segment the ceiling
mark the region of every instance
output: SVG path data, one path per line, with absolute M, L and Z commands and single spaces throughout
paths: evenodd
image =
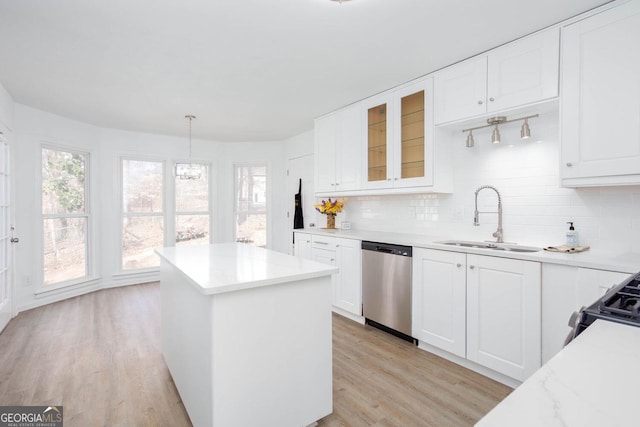
M 16 102 L 102 127 L 174 135 L 185 135 L 187 123 L 183 116 L 191 113 L 198 117 L 193 123 L 193 137 L 222 141 L 251 141 L 282 140 L 313 128 L 313 118 L 580 13 L 607 1 L 597 0 L 354 0 L 340 4 L 327 0 L 113 0 L 105 1 L 69 0 L 0 0 L 0 81 Z

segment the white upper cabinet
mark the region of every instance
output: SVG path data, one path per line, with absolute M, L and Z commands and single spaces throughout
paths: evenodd
M 494 112 L 503 111 L 556 97 L 558 93 L 559 45 L 559 29 L 553 28 L 518 40 L 491 51 L 488 54 L 476 57 L 444 69 L 436 74 L 434 79 L 435 99 L 435 123 L 439 124 L 461 120 Z
M 361 150 L 362 146 L 361 139 L 361 108 L 359 104 L 355 104 L 315 120 L 315 154 L 314 158 L 315 164 L 315 191 L 319 193 L 332 193 L 359 189 L 361 182 Z
M 640 39 L 640 1 L 631 1 L 563 28 L 562 35 L 561 141 L 562 145 L 561 175 L 563 186 L 587 186 L 633 184 L 640 184 L 640 57 L 638 46 Z
M 436 152 L 434 137 L 433 110 L 433 78 L 426 78 L 392 91 L 363 101 L 363 149 L 366 153 L 362 180 L 364 189 L 423 187 L 434 187 L 436 183 Z M 442 153 L 441 169 L 447 168 L 446 153 Z M 450 191 L 441 185 L 438 191 Z M 444 184 L 447 178 L 442 178 L 440 184 Z

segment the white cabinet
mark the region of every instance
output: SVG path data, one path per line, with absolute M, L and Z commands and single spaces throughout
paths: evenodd
M 506 110 L 556 97 L 558 93 L 559 46 L 559 30 L 555 28 L 532 35 L 497 48 L 488 53 L 446 68 L 437 73 L 434 79 L 435 101 L 435 124 L 441 124 Z
M 356 104 L 317 119 L 314 128 L 315 150 L 315 174 L 316 178 L 315 189 L 316 193 L 334 193 L 342 191 L 359 190 L 361 183 L 361 156 L 362 140 L 361 109 L 360 104 Z
M 618 284 L 631 275 L 626 273 L 608 271 L 551 264 L 544 264 L 542 271 L 542 362 L 545 363 L 561 350 L 565 340 L 571 329 L 568 324 L 571 314 L 593 303 L 605 293 L 611 287 Z
M 306 233 L 294 232 L 294 237 L 295 241 L 294 246 L 295 256 L 301 257 L 307 259 L 312 259 L 311 235 Z
M 541 365 L 540 349 L 541 345 L 540 321 L 541 299 L 541 263 L 502 258 L 467 254 L 467 359 L 521 381 L 533 374 Z
M 640 1 L 631 1 L 563 28 L 562 35 L 561 142 L 562 146 L 561 175 L 563 186 L 586 186 L 640 184 L 640 56 L 637 51 L 640 38 Z
M 518 380 L 523 381 L 540 367 L 540 345 L 541 263 L 447 251 L 413 248 L 413 311 L 412 334 L 419 340 Z
M 428 188 L 432 191 L 448 192 L 450 184 L 446 174 L 452 174 L 448 160 L 450 150 L 440 150 L 435 141 L 433 121 L 433 81 L 431 77 L 422 79 L 389 92 L 362 101 L 363 124 L 363 150 L 366 154 L 364 158 L 362 183 L 364 189 Z
M 336 261 L 339 271 L 334 282 L 333 295 L 333 305 L 358 316 L 362 315 L 362 298 L 361 294 L 362 290 L 361 281 L 362 270 L 361 251 L 361 241 L 357 240 L 336 238 Z
M 462 253 L 418 248 L 413 248 L 412 320 L 412 336 L 429 344 L 464 358 L 466 353 L 466 255 Z
M 340 271 L 332 277 L 332 305 L 337 308 L 357 316 L 362 316 L 362 288 L 361 244 L 361 240 L 339 238 L 328 236 L 310 235 L 310 259 L 322 263 L 337 266 Z M 296 235 L 296 247 L 298 241 Z

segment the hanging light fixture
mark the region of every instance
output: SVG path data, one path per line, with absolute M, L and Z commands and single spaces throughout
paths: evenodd
M 185 118 L 189 120 L 189 164 L 181 163 L 176 163 L 175 168 L 175 174 L 179 179 L 190 180 L 195 180 L 200 179 L 201 175 L 201 170 L 200 165 L 194 165 L 192 162 L 192 120 L 197 117 L 193 115 L 185 115 Z
M 475 142 L 474 139 L 472 132 L 472 130 L 470 130 L 466 140 L 466 146 L 467 148 L 471 148 L 474 147 Z
M 526 139 L 530 138 L 531 135 L 530 130 L 528 123 L 528 118 L 526 118 L 525 117 L 524 122 L 521 128 L 521 139 Z
M 466 142 L 466 146 L 471 149 L 475 144 L 474 138 L 472 133 L 474 130 L 481 129 L 488 127 L 494 127 L 491 138 L 492 144 L 499 144 L 501 141 L 501 135 L 499 129 L 499 125 L 506 123 L 523 120 L 524 122 L 521 128 L 521 138 L 526 139 L 530 138 L 530 129 L 528 123 L 528 119 L 538 117 L 540 116 L 537 114 L 514 119 L 508 119 L 504 116 L 497 116 L 487 119 L 487 125 L 479 126 L 461 130 L 465 133 L 468 132 Z

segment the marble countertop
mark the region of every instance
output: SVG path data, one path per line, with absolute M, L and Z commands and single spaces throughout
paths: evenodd
M 543 426 L 548 427 L 603 427 L 636 425 L 634 410 L 637 400 L 636 389 L 640 379 L 640 371 L 636 368 L 640 346 L 640 328 L 601 320 L 597 320 L 573 341 L 513 392 L 475 425 L 479 427 Z
M 511 252 L 486 249 L 458 247 L 436 243 L 440 241 L 451 240 L 443 237 L 415 234 L 397 233 L 360 230 L 329 230 L 314 228 L 306 228 L 293 231 L 319 235 L 372 241 L 409 246 L 493 256 L 580 267 L 621 272 L 630 274 L 637 273 L 640 269 L 640 253 L 626 253 L 616 254 L 594 249 L 579 253 L 563 253 L 543 251 L 528 253 Z
M 158 248 L 154 251 L 163 259 L 178 269 L 204 295 L 211 295 L 260 287 L 330 275 L 338 272 L 338 268 L 285 254 L 240 243 L 223 243 L 204 246 Z

